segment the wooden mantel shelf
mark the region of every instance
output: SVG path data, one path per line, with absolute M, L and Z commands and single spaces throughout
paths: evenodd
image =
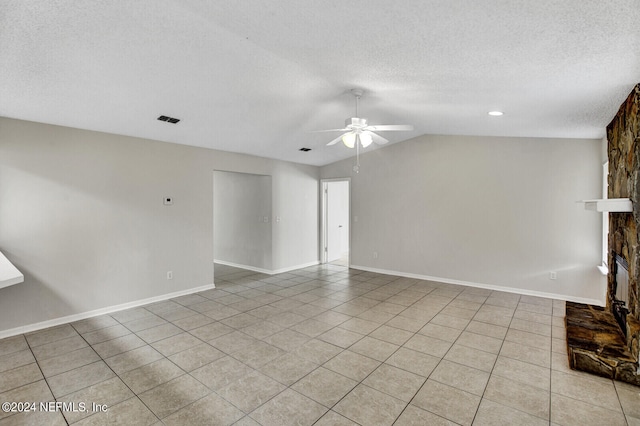
M 0 252 L 0 288 L 6 287 L 23 282 L 24 281 L 24 277 L 22 273 Z
M 633 208 L 631 200 L 628 198 L 615 198 L 613 199 L 607 199 L 585 200 L 579 201 L 580 203 L 584 203 L 586 210 L 589 210 L 601 212 L 632 212 Z

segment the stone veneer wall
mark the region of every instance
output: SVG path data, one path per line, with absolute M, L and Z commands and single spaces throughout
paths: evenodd
M 628 317 L 627 343 L 632 353 L 638 360 L 638 340 L 640 333 L 638 326 L 640 319 L 640 307 L 638 295 L 638 282 L 640 282 L 640 248 L 637 244 L 640 240 L 638 233 L 640 228 L 640 83 L 632 91 L 627 99 L 621 106 L 617 114 L 607 128 L 609 172 L 608 181 L 608 198 L 631 198 L 633 205 L 633 213 L 610 213 L 609 250 L 609 263 L 611 271 L 614 261 L 611 251 L 613 250 L 627 260 L 629 267 L 629 307 L 630 313 Z M 609 273 L 608 280 L 607 306 L 610 307 L 615 293 L 613 274 Z

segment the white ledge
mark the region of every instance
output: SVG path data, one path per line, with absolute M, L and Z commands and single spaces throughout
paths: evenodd
M 9 286 L 20 283 L 24 281 L 24 277 L 22 273 L 0 252 L 0 288 Z
M 633 208 L 631 200 L 628 198 L 616 198 L 614 199 L 607 199 L 585 200 L 579 201 L 579 203 L 584 203 L 586 210 L 589 210 L 601 212 L 632 212 Z
M 604 263 L 600 265 L 597 265 L 598 270 L 600 271 L 602 275 L 607 276 L 609 271 L 607 266 Z

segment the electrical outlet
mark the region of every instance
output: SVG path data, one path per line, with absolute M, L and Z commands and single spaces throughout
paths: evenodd
M 551 271 L 549 274 L 549 279 L 552 280 L 556 280 L 557 278 L 557 273 L 555 271 Z
M 172 271 L 168 271 L 166 275 L 167 276 L 167 280 L 172 280 L 173 278 L 173 273 Z

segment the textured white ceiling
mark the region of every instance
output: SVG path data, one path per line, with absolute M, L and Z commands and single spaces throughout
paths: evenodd
M 341 144 L 326 148 L 325 144 L 338 134 L 308 133 L 312 130 L 341 127 L 354 112 L 353 87 L 365 89 L 359 114 L 374 124 L 414 124 L 414 132 L 384 133 L 393 143 L 423 134 L 459 134 L 510 136 L 599 138 L 632 87 L 640 81 L 640 0 L 443 1 L 439 0 L 358 1 L 326 0 L 307 2 L 296 0 L 136 0 L 85 1 L 69 0 L 0 0 L 0 115 L 8 117 L 251 154 L 316 165 L 328 164 L 355 154 Z M 177 126 L 155 120 L 161 114 L 183 119 Z M 488 117 L 488 110 L 504 110 L 504 117 Z M 301 147 L 313 148 L 308 154 L 297 151 Z

